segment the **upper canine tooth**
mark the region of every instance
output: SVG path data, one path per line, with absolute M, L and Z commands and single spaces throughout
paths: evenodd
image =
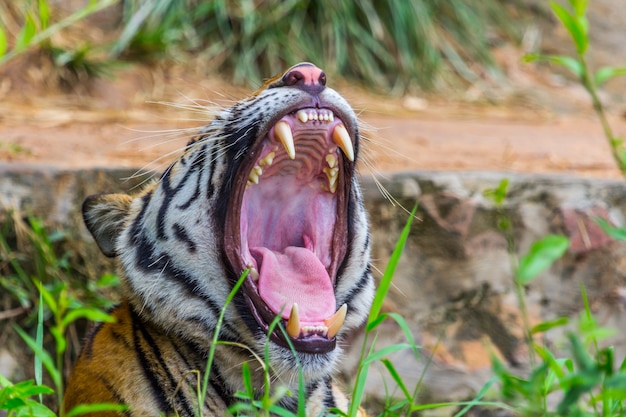
M 274 128 L 274 132 L 277 139 L 281 142 L 284 147 L 286 152 L 290 159 L 295 159 L 295 148 L 293 136 L 291 128 L 287 122 L 283 121 L 279 121 Z
M 327 335 L 329 339 L 334 337 L 339 331 L 343 324 L 344 323 L 347 311 L 347 304 L 343 304 L 335 314 L 324 321 L 325 325 L 329 328 L 328 329 Z
M 349 135 L 344 125 L 339 123 L 334 129 L 332 135 L 333 140 L 343 151 L 348 160 L 354 162 L 354 153 L 352 143 Z
M 286 328 L 287 334 L 293 338 L 299 337 L 300 333 L 300 324 L 299 311 L 297 303 L 293 303 L 292 307 Z
M 297 117 L 302 123 L 306 123 L 308 120 L 309 119 L 307 114 L 305 110 L 299 110 L 296 114 Z

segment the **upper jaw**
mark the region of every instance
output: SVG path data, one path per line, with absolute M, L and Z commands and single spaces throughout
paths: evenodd
M 244 286 L 244 295 L 251 313 L 265 333 L 275 316 L 279 316 L 296 351 L 311 353 L 327 353 L 335 348 L 336 338 L 346 314 L 346 306 L 335 306 L 334 289 L 336 275 L 346 253 L 347 219 L 347 204 L 355 158 L 354 131 L 351 115 L 342 113 L 331 106 L 315 107 L 304 106 L 291 109 L 275 119 L 263 129 L 266 133 L 259 137 L 239 167 L 230 200 L 226 226 L 225 241 L 226 254 L 236 274 L 248 268 L 250 272 Z M 277 329 L 269 334 L 273 341 L 285 347 L 289 344 L 281 331 Z

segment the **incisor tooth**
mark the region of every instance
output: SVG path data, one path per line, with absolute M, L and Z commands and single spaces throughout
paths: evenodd
M 297 303 L 293 303 L 286 329 L 287 334 L 293 338 L 299 337 L 300 333 L 300 325 L 299 312 Z
M 307 114 L 305 110 L 299 110 L 296 115 L 299 120 L 303 123 L 306 123 L 308 120 L 309 119 Z
M 295 159 L 295 147 L 292 133 L 291 128 L 287 122 L 283 121 L 279 121 L 274 128 L 274 132 L 276 137 L 282 144 L 286 152 L 290 159 Z
M 333 140 L 343 151 L 345 155 L 350 161 L 354 161 L 354 153 L 352 143 L 349 135 L 344 125 L 339 123 L 334 129 L 332 134 Z
M 335 314 L 329 318 L 324 321 L 325 325 L 329 328 L 328 329 L 327 335 L 329 339 L 333 338 L 337 334 L 344 323 L 347 311 L 347 304 L 343 304 Z

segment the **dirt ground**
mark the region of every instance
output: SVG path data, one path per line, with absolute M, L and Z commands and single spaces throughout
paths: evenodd
M 592 111 L 583 90 L 573 82 L 560 78 L 555 82 L 550 74 L 541 74 L 541 68 L 528 68 L 509 70 L 510 83 L 507 87 L 490 86 L 489 90 L 475 86 L 456 94 L 423 96 L 387 97 L 357 89 L 345 83 L 328 82 L 347 98 L 360 115 L 364 135 L 362 172 L 386 172 L 412 170 L 482 170 L 562 174 L 597 178 L 619 178 L 600 125 Z M 0 163 L 25 163 L 52 165 L 68 168 L 86 168 L 99 166 L 132 167 L 159 171 L 171 161 L 198 127 L 208 122 L 217 107 L 226 106 L 249 93 L 249 89 L 233 87 L 217 78 L 199 78 L 180 70 L 162 70 L 135 67 L 116 72 L 116 78 L 102 78 L 81 89 L 61 94 L 58 89 L 25 83 L 17 78 L 0 80 Z M 626 134 L 626 122 L 620 101 L 609 100 L 611 120 L 616 133 Z

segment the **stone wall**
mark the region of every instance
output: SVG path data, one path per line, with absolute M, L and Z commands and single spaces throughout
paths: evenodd
M 372 177 L 362 178 L 362 184 L 372 226 L 374 264 L 379 271 L 384 269 L 412 207 L 419 203 L 417 216 L 384 307 L 386 311 L 400 313 L 407 321 L 418 343 L 424 347 L 418 359 L 406 350 L 392 357 L 409 388 L 419 381 L 426 366 L 422 392 L 425 401 L 456 400 L 469 398 L 477 392 L 491 375 L 489 356 L 494 353 L 511 366 L 523 369 L 528 360 L 512 278 L 512 262 L 507 241 L 496 224 L 503 215 L 512 221 L 514 245 L 518 254 L 525 252 L 533 241 L 549 233 L 563 233 L 573 241 L 567 254 L 527 287 L 527 302 L 531 322 L 536 323 L 562 316 L 577 317 L 582 309 L 581 284 L 585 285 L 593 311 L 601 323 L 621 329 L 626 328 L 626 245 L 607 237 L 593 220 L 600 216 L 619 226 L 625 226 L 626 186 L 623 182 L 497 173 L 456 173 L 414 172 L 394 175 L 377 181 L 396 199 L 393 203 L 383 197 Z M 42 216 L 49 222 L 68 230 L 73 239 L 84 241 L 88 257 L 98 262 L 105 262 L 82 223 L 80 207 L 85 195 L 101 192 L 127 191 L 137 187 L 147 177 L 133 178 L 134 170 L 89 170 L 73 171 L 7 164 L 0 167 L 0 208 L 18 208 L 21 213 Z M 500 212 L 483 194 L 486 189 L 495 188 L 502 178 L 510 178 L 509 195 Z M 367 388 L 370 396 L 394 389 L 384 370 L 372 369 Z M 403 337 L 397 326 L 390 322 L 382 325 L 377 347 L 401 341 Z M 348 347 L 349 356 L 343 368 L 346 375 L 353 375 L 363 336 L 357 334 Z M 618 357 L 626 355 L 626 336 L 620 332 L 612 339 L 605 342 L 615 344 Z M 566 329 L 555 329 L 546 335 L 552 346 L 558 350 Z M 10 364 L 0 346 L 0 364 Z M 7 374 L 11 365 L 2 365 L 1 373 Z

